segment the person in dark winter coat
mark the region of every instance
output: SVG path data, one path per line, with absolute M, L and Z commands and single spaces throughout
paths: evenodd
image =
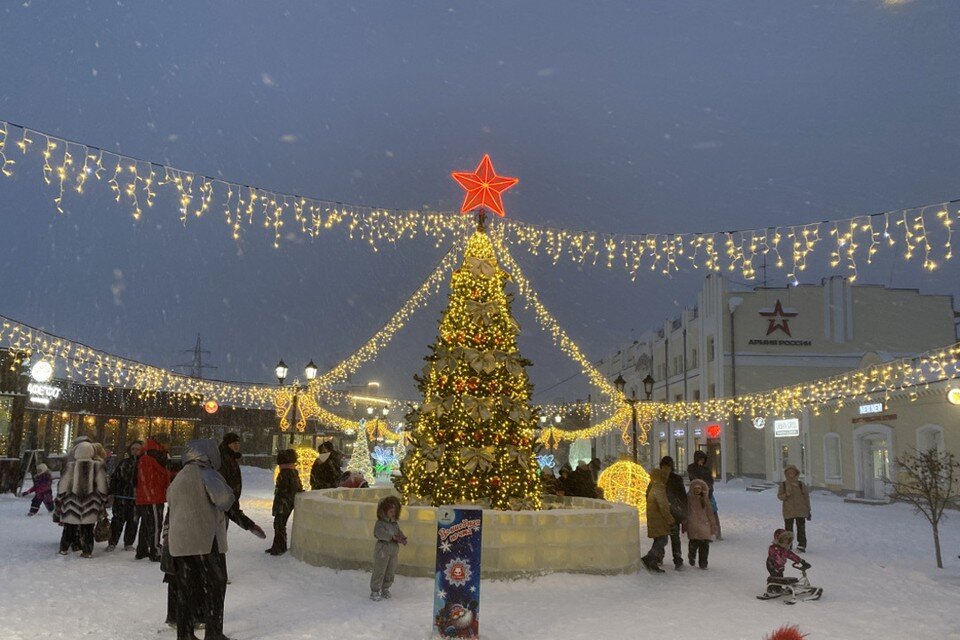
M 572 489 L 572 479 L 571 481 L 572 468 L 568 463 L 564 463 L 560 468 L 559 472 L 559 476 L 557 480 L 557 496 L 573 496 Z
M 94 526 L 100 517 L 106 510 L 106 501 L 108 493 L 107 478 L 102 462 L 94 459 L 95 451 L 93 445 L 88 442 L 82 442 L 74 449 L 74 460 L 66 465 L 58 485 L 58 494 L 54 511 L 54 520 L 63 525 L 59 553 L 65 556 L 75 540 L 79 540 L 83 557 L 88 558 L 92 556 L 94 540 Z
M 541 487 L 541 493 L 544 495 L 558 495 L 559 487 L 559 482 L 554 473 L 552 468 L 545 466 L 541 470 L 541 475 L 540 479 Z
M 676 570 L 683 570 L 684 566 L 682 542 L 680 535 L 683 524 L 687 518 L 687 498 L 686 489 L 682 477 L 674 472 L 674 459 L 670 456 L 665 456 L 661 459 L 659 467 L 666 478 L 666 491 L 671 513 L 674 519 L 674 523 L 671 527 L 670 536 L 671 548 L 674 565 Z
M 278 453 L 277 458 L 279 472 L 276 482 L 272 513 L 274 517 L 274 539 L 272 545 L 265 552 L 271 555 L 278 556 L 287 552 L 287 522 L 294 509 L 296 495 L 303 491 L 302 483 L 296 467 L 297 459 L 296 451 L 292 449 L 287 449 Z
M 239 525 L 242 529 L 250 531 L 259 537 L 265 538 L 265 534 L 262 529 L 243 512 L 240 506 L 240 499 L 242 491 L 242 476 L 239 463 L 242 458 L 240 436 L 231 432 L 224 435 L 219 448 L 222 463 L 221 474 L 234 493 L 236 500 L 227 515 L 228 519 L 227 526 L 231 520 Z
M 395 496 L 387 496 L 378 503 L 377 512 L 377 521 L 374 528 L 374 536 L 376 540 L 370 586 L 371 590 L 371 599 L 375 601 L 391 598 L 390 588 L 393 584 L 400 544 L 407 545 L 407 539 L 398 525 L 401 509 L 400 500 Z
M 234 492 L 218 472 L 221 463 L 217 443 L 211 439 L 189 441 L 183 455 L 183 467 L 168 488 L 169 514 L 163 553 L 169 553 L 175 584 L 177 599 L 177 640 L 194 640 L 193 630 L 195 618 L 200 616 L 205 623 L 205 639 L 210 640 L 229 640 L 223 633 L 223 610 L 227 579 L 225 554 L 227 550 L 226 514 L 235 500 Z M 197 617 L 196 606 L 202 596 L 204 600 L 202 615 Z
M 342 461 L 341 454 L 333 448 L 332 442 L 327 441 L 318 446 L 319 455 L 312 465 L 310 479 L 311 490 L 334 488 L 338 486 L 342 473 L 341 469 Z
M 44 504 L 49 512 L 54 511 L 54 505 L 52 489 L 52 477 L 46 465 L 41 463 L 36 465 L 36 471 L 33 477 L 33 486 L 29 489 L 23 492 L 23 496 L 33 493 L 34 495 L 27 516 L 33 516 L 38 513 L 40 505 Z
M 126 455 L 117 465 L 109 479 L 109 488 L 112 501 L 112 510 L 111 533 L 106 551 L 114 551 L 122 533 L 124 540 L 124 550 L 132 550 L 136 537 L 139 524 L 135 500 L 137 472 L 137 461 L 141 451 L 143 443 L 139 440 L 135 440 L 127 446 Z
M 708 497 L 711 503 L 717 527 L 717 541 L 722 540 L 718 508 L 714 494 L 714 479 L 710 467 L 707 463 L 709 458 L 705 452 L 699 450 L 694 453 L 694 462 L 687 466 L 688 480 L 701 479 L 708 485 L 709 491 Z

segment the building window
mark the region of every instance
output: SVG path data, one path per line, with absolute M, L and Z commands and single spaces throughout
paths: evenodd
M 708 398 L 712 398 L 711 399 L 716 397 L 716 391 L 715 384 L 711 384 L 709 385 L 708 394 Z
M 698 367 L 698 353 L 697 349 L 692 349 L 691 355 L 690 366 L 691 369 L 694 369 Z
M 941 427 L 937 425 L 927 425 L 917 430 L 917 450 L 922 453 L 934 450 L 942 452 L 944 450 L 943 439 L 943 432 Z
M 829 484 L 842 484 L 841 455 L 841 439 L 839 435 L 835 433 L 830 433 L 824 436 L 824 472 L 825 482 Z
M 695 390 L 694 391 L 694 401 L 699 402 L 700 400 L 700 391 L 701 390 L 697 389 Z
M 715 358 L 715 341 L 713 336 L 707 338 L 707 362 L 713 362 Z
M 683 402 L 683 395 L 681 394 L 676 394 L 675 397 L 675 402 L 677 402 L 678 403 Z
M 11 437 L 11 428 L 12 422 L 11 418 L 12 410 L 12 398 L 4 397 L 0 397 L 0 456 L 4 456 L 8 455 L 8 448 Z

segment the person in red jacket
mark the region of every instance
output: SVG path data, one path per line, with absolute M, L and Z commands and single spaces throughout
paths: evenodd
M 141 559 L 147 557 L 156 562 L 160 562 L 160 539 L 164 505 L 166 501 L 166 492 L 172 478 L 167 468 L 168 454 L 162 445 L 152 438 L 148 438 L 142 448 L 141 454 L 137 460 L 135 499 L 140 526 L 136 558 Z

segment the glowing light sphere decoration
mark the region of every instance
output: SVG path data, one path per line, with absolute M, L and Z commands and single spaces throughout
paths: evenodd
M 604 498 L 609 501 L 621 503 L 636 507 L 641 521 L 646 522 L 646 500 L 645 495 L 649 480 L 649 476 L 642 466 L 630 460 L 622 460 L 613 464 L 601 473 L 598 480 L 598 485 L 604 492 Z
M 304 488 L 309 490 L 310 484 L 310 476 L 313 464 L 319 455 L 317 450 L 309 446 L 302 445 L 294 448 L 297 454 L 297 470 Z M 279 473 L 279 466 L 275 466 L 273 475 L 275 484 Z

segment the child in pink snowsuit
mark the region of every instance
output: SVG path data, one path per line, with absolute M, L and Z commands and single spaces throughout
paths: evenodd
M 804 560 L 791 550 L 793 539 L 793 532 L 782 529 L 777 529 L 774 534 L 774 538 L 773 542 L 768 549 L 768 556 L 766 562 L 766 567 L 770 576 L 783 577 L 785 566 L 788 560 L 798 563 L 807 564 Z
M 33 516 L 37 514 L 41 503 L 45 505 L 49 512 L 54 511 L 54 505 L 52 491 L 52 477 L 46 465 L 41 463 L 36 466 L 36 472 L 33 476 L 33 486 L 29 489 L 25 491 L 21 495 L 34 494 L 28 516 Z

